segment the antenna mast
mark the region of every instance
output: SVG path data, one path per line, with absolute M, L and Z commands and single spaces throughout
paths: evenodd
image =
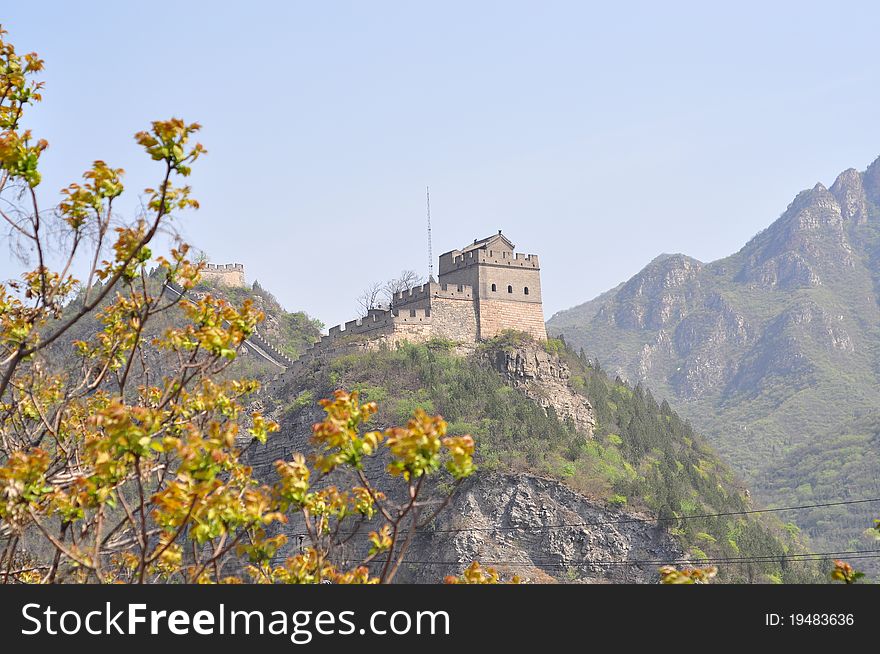
M 429 277 L 428 281 L 430 282 L 434 281 L 433 274 L 433 265 L 432 242 L 430 207 L 430 195 L 429 188 L 427 185 L 426 188 L 427 216 L 428 251 L 429 265 Z

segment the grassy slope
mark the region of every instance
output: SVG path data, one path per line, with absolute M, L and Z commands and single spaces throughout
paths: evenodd
M 446 416 L 452 433 L 471 433 L 477 438 L 479 463 L 484 468 L 530 472 L 552 476 L 591 497 L 666 517 L 742 511 L 749 507 L 740 486 L 708 445 L 666 405 L 658 405 L 650 395 L 607 376 L 567 350 L 562 351 L 572 370 L 574 388 L 589 398 L 599 419 L 594 440 L 585 440 L 572 426 L 546 414 L 534 403 L 510 386 L 478 357 L 455 357 L 441 344 L 429 344 L 339 358 L 300 381 L 300 405 L 337 387 L 358 388 L 366 399 L 380 402 L 379 423 L 403 422 L 417 406 Z M 722 565 L 724 578 L 757 581 L 816 581 L 816 566 L 803 562 L 785 561 L 787 552 L 803 551 L 800 542 L 780 523 L 768 518 L 730 516 L 668 521 L 671 530 L 697 558 L 772 556 L 772 563 Z
M 320 338 L 323 324 L 304 312 L 289 312 L 283 308 L 274 296 L 257 283 L 248 288 L 213 287 L 202 283 L 193 290 L 197 292 L 211 292 L 226 299 L 234 304 L 239 305 L 246 299 L 251 299 L 266 315 L 266 320 L 259 326 L 259 332 L 289 357 L 295 359 L 314 342 Z
M 268 340 L 291 358 L 295 359 L 314 342 L 320 338 L 323 324 L 304 312 L 289 312 L 283 308 L 273 295 L 257 284 L 247 288 L 234 288 L 201 283 L 191 290 L 191 294 L 208 293 L 225 299 L 238 307 L 249 298 L 267 317 L 257 330 Z M 76 369 L 79 361 L 74 350 L 69 344 L 77 340 L 90 340 L 102 327 L 95 312 L 87 316 L 74 326 L 52 351 L 52 356 L 62 367 Z M 257 356 L 240 356 L 229 370 L 231 374 L 265 380 L 277 375 L 281 369 Z M 184 317 L 181 309 L 177 307 L 170 311 L 159 313 L 150 320 L 149 333 L 158 335 L 169 328 L 183 323 Z M 158 275 L 155 270 L 148 281 L 151 293 L 157 293 L 161 290 Z M 65 311 L 73 311 L 79 306 L 80 299 L 76 297 Z M 102 307 L 111 301 L 114 296 L 112 292 Z M 156 372 L 162 367 L 156 365 Z

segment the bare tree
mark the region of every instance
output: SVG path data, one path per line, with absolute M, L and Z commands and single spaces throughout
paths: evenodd
M 389 280 L 384 287 L 384 292 L 389 304 L 393 304 L 394 296 L 398 293 L 414 287 L 420 286 L 425 283 L 425 278 L 421 275 L 412 270 L 403 270 L 399 277 Z
M 384 285 L 379 282 L 373 282 L 363 290 L 356 300 L 361 315 L 367 315 L 369 311 L 378 307 L 380 303 L 379 301 L 383 294 Z
M 375 282 L 366 287 L 356 299 L 357 305 L 361 315 L 367 315 L 371 309 L 380 308 L 383 304 L 389 306 L 393 305 L 393 301 L 396 294 L 414 287 L 418 287 L 425 283 L 425 278 L 412 270 L 403 270 L 399 276 L 383 283 Z

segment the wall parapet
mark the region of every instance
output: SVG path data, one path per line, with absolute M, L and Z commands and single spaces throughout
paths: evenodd
M 392 322 L 396 325 L 415 323 L 427 323 L 431 321 L 431 309 L 402 309 L 393 317 Z
M 452 284 L 432 282 L 428 282 L 420 286 L 414 287 L 395 293 L 392 299 L 392 306 L 395 307 L 435 297 L 440 297 L 454 299 L 466 299 L 471 300 L 474 296 L 473 286 L 461 284 Z
M 219 264 L 209 263 L 205 263 L 201 270 L 201 274 L 203 281 L 216 283 L 227 286 L 244 288 L 246 286 L 244 265 L 240 263 Z
M 211 263 L 204 264 L 204 271 L 215 272 L 244 272 L 244 265 L 240 263 L 217 264 Z
M 466 252 L 454 251 L 441 255 L 440 260 L 439 272 L 441 276 L 450 271 L 468 267 L 474 265 L 485 264 L 518 268 L 530 268 L 539 269 L 539 257 L 535 254 L 525 254 L 502 250 L 475 249 Z
M 499 232 L 498 237 L 474 241 L 474 245 L 440 255 L 439 279 L 393 293 L 389 305 L 370 309 L 365 316 L 331 327 L 324 336 L 300 357 L 296 366 L 304 365 L 332 349 L 332 354 L 398 344 L 403 341 L 420 342 L 441 337 L 459 343 L 475 343 L 506 328 L 523 328 L 539 338 L 545 338 L 539 276 L 540 264 L 538 255 L 515 253 L 513 244 Z
M 405 330 L 414 325 L 430 325 L 432 321 L 430 308 L 408 309 L 394 309 L 390 310 L 376 309 L 371 309 L 367 316 L 328 328 L 328 334 L 325 335 L 303 354 L 312 349 L 323 349 L 329 347 L 349 337 L 365 334 L 373 335 L 390 334 L 397 330 Z
M 248 339 L 248 341 L 265 351 L 279 363 L 287 367 L 288 367 L 294 362 L 290 357 L 275 346 L 267 339 L 257 332 L 254 332 Z

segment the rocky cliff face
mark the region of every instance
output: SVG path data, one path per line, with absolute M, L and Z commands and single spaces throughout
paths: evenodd
M 604 368 L 632 381 L 647 384 L 657 396 L 668 397 L 713 443 L 753 488 L 761 501 L 792 504 L 838 498 L 843 489 L 828 489 L 835 497 L 824 497 L 815 484 L 796 493 L 777 482 L 767 486 L 760 481 L 778 477 L 797 462 L 786 463 L 785 454 L 807 443 L 814 444 L 833 437 L 845 421 L 880 410 L 880 158 L 861 174 L 852 168 L 841 173 L 829 189 L 820 183 L 798 194 L 781 217 L 730 257 L 705 264 L 681 255 L 658 257 L 629 281 L 587 303 L 553 316 L 547 325 L 550 335 L 564 334 L 567 342 L 596 357 Z M 868 495 L 874 480 L 866 480 L 861 489 Z M 846 497 L 858 496 L 860 489 L 847 488 Z
M 451 502 L 433 524 L 417 535 L 398 577 L 399 582 L 436 583 L 449 574 L 458 574 L 473 560 L 492 566 L 508 576 L 515 573 L 528 581 L 549 582 L 608 583 L 613 582 L 654 583 L 660 562 L 679 560 L 685 554 L 674 538 L 647 515 L 611 506 L 578 493 L 558 481 L 522 473 L 480 471 L 457 490 Z M 556 355 L 547 352 L 541 344 L 527 343 L 500 350 L 470 354 L 491 367 L 501 378 L 562 420 L 571 420 L 586 439 L 591 437 L 595 421 L 593 409 L 586 398 L 570 389 L 570 367 Z M 323 418 L 323 411 L 312 402 L 294 410 L 277 412 L 273 416 L 281 420 L 283 429 L 264 445 L 253 444 L 245 454 L 256 475 L 268 479 L 274 475 L 274 460 L 289 459 L 294 452 L 309 452 L 311 425 Z M 369 477 L 378 479 L 386 462 L 380 459 L 369 459 L 366 464 Z M 293 521 L 283 528 L 292 534 L 299 533 L 302 526 Z M 271 412 L 271 400 L 267 397 L 263 407 Z M 275 393 L 297 393 L 294 388 Z
M 486 355 L 489 363 L 498 372 L 513 386 L 547 410 L 553 410 L 558 418 L 565 420 L 572 420 L 580 431 L 588 438 L 592 436 L 595 420 L 594 413 L 589 402 L 584 396 L 573 391 L 569 385 L 570 371 L 567 365 L 559 357 L 544 350 L 540 344 L 526 343 L 519 346 L 491 352 Z
M 841 199 L 845 201 L 845 210 L 838 202 L 838 198 L 821 184 L 816 184 L 813 189 L 800 193 L 779 220 L 752 240 L 742 251 L 745 261 L 735 280 L 750 285 L 787 290 L 822 285 L 824 277 L 853 268 L 856 257 L 847 238 L 847 225 L 852 223 L 844 218 L 844 212 L 857 211 L 856 207 L 865 197 L 856 198 L 852 193 L 855 188 L 845 191 L 846 181 L 839 178 Z
M 626 327 L 661 329 L 672 322 L 679 320 L 687 312 L 688 306 L 699 286 L 698 278 L 704 264 L 694 259 L 678 254 L 662 255 L 654 260 L 641 272 L 623 285 L 618 295 L 620 302 L 608 316 L 612 317 L 615 324 Z
M 452 504 L 438 519 L 433 530 L 415 541 L 408 558 L 419 562 L 402 567 L 401 581 L 431 583 L 448 574 L 458 574 L 472 561 L 477 560 L 509 576 L 515 573 L 528 581 L 544 582 L 615 583 L 646 583 L 656 581 L 658 561 L 680 560 L 684 553 L 671 536 L 647 516 L 611 509 L 574 492 L 557 481 L 521 474 L 479 473 L 458 491 Z
M 851 169 L 841 173 L 829 190 L 821 184 L 799 194 L 778 220 L 751 240 L 739 253 L 707 265 L 682 255 L 662 255 L 626 283 L 593 301 L 554 315 L 548 324 L 552 334 L 564 334 L 570 343 L 584 348 L 628 379 L 648 383 L 651 387 L 687 400 L 697 401 L 724 393 L 748 391 L 738 380 L 751 379 L 756 384 L 804 374 L 799 358 L 812 370 L 821 362 L 840 372 L 852 364 L 869 372 L 875 368 L 874 342 L 880 343 L 877 284 L 880 279 L 878 260 L 880 237 L 880 182 L 880 164 L 875 163 L 863 174 Z M 780 366 L 765 365 L 774 359 Z M 871 373 L 870 384 L 878 379 Z

